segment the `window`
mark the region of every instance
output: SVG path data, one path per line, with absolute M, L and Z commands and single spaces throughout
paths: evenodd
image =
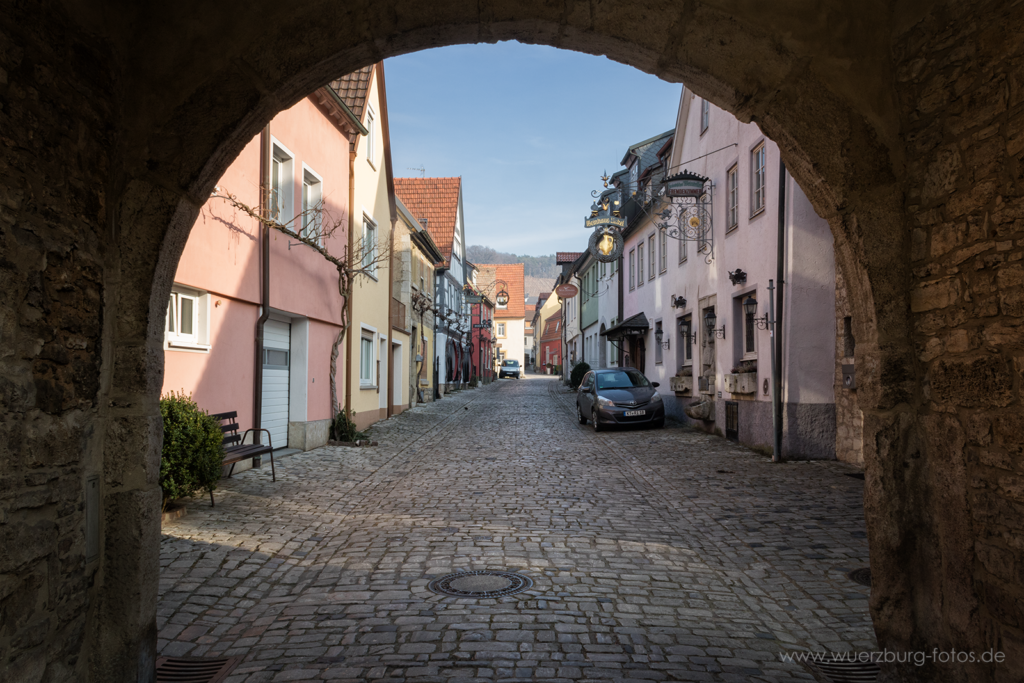
M 360 341 L 360 387 L 372 387 L 374 384 L 374 353 L 373 334 L 365 331 L 363 331 Z
M 729 170 L 727 174 L 727 185 L 728 201 L 727 230 L 737 227 L 738 223 L 738 166 L 734 165 Z
M 753 313 L 748 314 L 742 306 L 742 302 L 746 300 L 746 296 L 737 297 L 737 301 L 741 301 L 741 307 L 740 309 L 744 319 L 744 357 L 747 358 L 756 355 L 755 338 L 755 329 L 756 331 L 755 317 Z M 754 293 L 750 293 L 748 298 L 755 298 Z
M 755 215 L 765 209 L 765 184 L 766 162 L 766 151 L 765 144 L 762 142 L 752 153 L 751 184 L 751 215 Z
M 289 368 L 290 354 L 289 350 L 270 348 L 264 348 L 263 361 L 264 368 L 279 369 L 283 369 L 287 370 Z
M 607 263 L 603 262 L 601 262 L 599 267 L 600 269 L 600 278 L 602 279 L 606 277 L 607 269 Z
M 659 235 L 660 239 L 660 272 L 664 273 L 667 269 L 667 229 L 662 228 Z
M 497 325 L 497 336 L 503 338 L 506 336 L 506 323 L 500 321 Z
M 364 216 L 362 244 L 362 266 L 370 274 L 376 276 L 377 266 L 375 262 L 377 252 L 377 227 L 368 217 Z
M 315 173 L 308 169 L 304 169 L 303 178 L 302 201 L 302 233 L 304 237 L 315 239 L 318 245 L 323 246 L 322 227 L 323 229 L 322 181 Z
M 635 288 L 635 250 L 630 250 L 629 255 L 629 289 L 632 290 Z
M 366 145 L 367 159 L 376 169 L 375 113 L 372 108 L 368 108 L 366 125 L 367 133 L 367 143 Z
M 702 134 L 709 128 L 710 108 L 710 104 L 708 100 L 702 98 L 701 105 L 701 132 Z
M 288 224 L 292 219 L 292 182 L 293 156 L 282 146 L 274 142 L 272 146 L 271 162 L 270 195 L 270 217 L 280 224 Z
M 656 255 L 655 238 L 653 234 L 648 237 L 649 267 L 649 279 L 654 279 L 656 273 L 655 269 L 656 263 Z
M 188 349 L 202 351 L 209 351 L 209 295 L 200 291 L 183 288 L 175 285 L 170 296 L 166 318 L 165 335 L 166 348 Z
M 644 283 L 644 244 L 642 240 L 637 246 L 638 266 L 638 286 L 642 286 Z

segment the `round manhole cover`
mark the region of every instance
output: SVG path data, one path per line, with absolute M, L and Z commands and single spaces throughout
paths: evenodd
M 533 583 L 530 578 L 516 573 L 484 570 L 450 574 L 434 580 L 428 584 L 428 589 L 436 593 L 457 597 L 480 598 L 494 598 L 514 594 L 531 588 Z
M 871 570 L 867 567 L 859 568 L 849 572 L 847 576 L 849 579 L 859 584 L 870 587 L 871 585 Z

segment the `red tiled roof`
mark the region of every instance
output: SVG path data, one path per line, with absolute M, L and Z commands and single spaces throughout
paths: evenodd
M 556 265 L 566 264 L 570 264 L 576 261 L 581 256 L 582 252 L 556 252 Z
M 561 335 L 561 330 L 559 324 L 563 318 L 560 310 L 548 318 L 545 322 L 545 326 L 541 340 L 543 342 L 551 341 L 559 339 Z
M 339 95 L 355 116 L 361 120 L 366 101 L 368 89 L 374 66 L 370 65 L 330 82 L 330 87 Z
M 525 319 L 525 292 L 524 263 L 517 264 L 477 264 L 479 269 L 478 282 L 481 287 L 486 287 L 496 279 L 503 280 L 507 285 L 507 291 L 509 295 L 509 303 L 507 309 L 495 309 L 494 317 L 497 319 L 508 318 Z
M 454 239 L 461 187 L 461 177 L 429 178 L 396 178 L 394 180 L 396 194 L 406 206 L 418 219 L 426 221 L 426 229 L 444 257 L 444 265 L 448 266 L 450 262 Z

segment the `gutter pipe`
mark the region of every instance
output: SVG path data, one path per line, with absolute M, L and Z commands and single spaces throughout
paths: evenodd
M 253 443 L 261 444 L 262 383 L 263 379 L 264 329 L 269 316 L 270 282 L 270 253 L 269 226 L 260 223 L 260 242 L 261 282 L 260 299 L 261 313 L 256 323 L 254 349 L 253 426 Z M 271 142 L 269 122 L 261 132 L 260 149 L 260 216 L 265 220 L 269 219 L 270 190 L 269 183 L 270 148 Z
M 777 316 L 773 327 L 775 347 L 772 359 L 773 387 L 773 462 L 782 462 L 782 434 L 783 430 L 782 405 L 782 383 L 783 341 L 782 329 L 784 292 L 785 258 L 785 244 L 786 168 L 780 152 L 779 174 L 778 227 L 777 262 L 777 283 L 776 300 Z

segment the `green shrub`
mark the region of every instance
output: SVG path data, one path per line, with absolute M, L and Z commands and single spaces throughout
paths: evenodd
M 339 406 L 330 426 L 330 439 L 335 441 L 346 442 L 352 442 L 367 437 L 365 433 L 359 431 L 350 416 L 350 411 Z
M 581 361 L 573 366 L 571 372 L 569 382 L 571 388 L 576 389 L 578 388 L 584 376 L 591 368 L 587 363 Z
M 164 432 L 159 483 L 163 492 L 163 509 L 174 499 L 191 496 L 201 490 L 213 491 L 222 473 L 223 451 L 223 435 L 218 422 L 199 408 L 189 395 L 171 393 L 161 398 L 160 404 Z

